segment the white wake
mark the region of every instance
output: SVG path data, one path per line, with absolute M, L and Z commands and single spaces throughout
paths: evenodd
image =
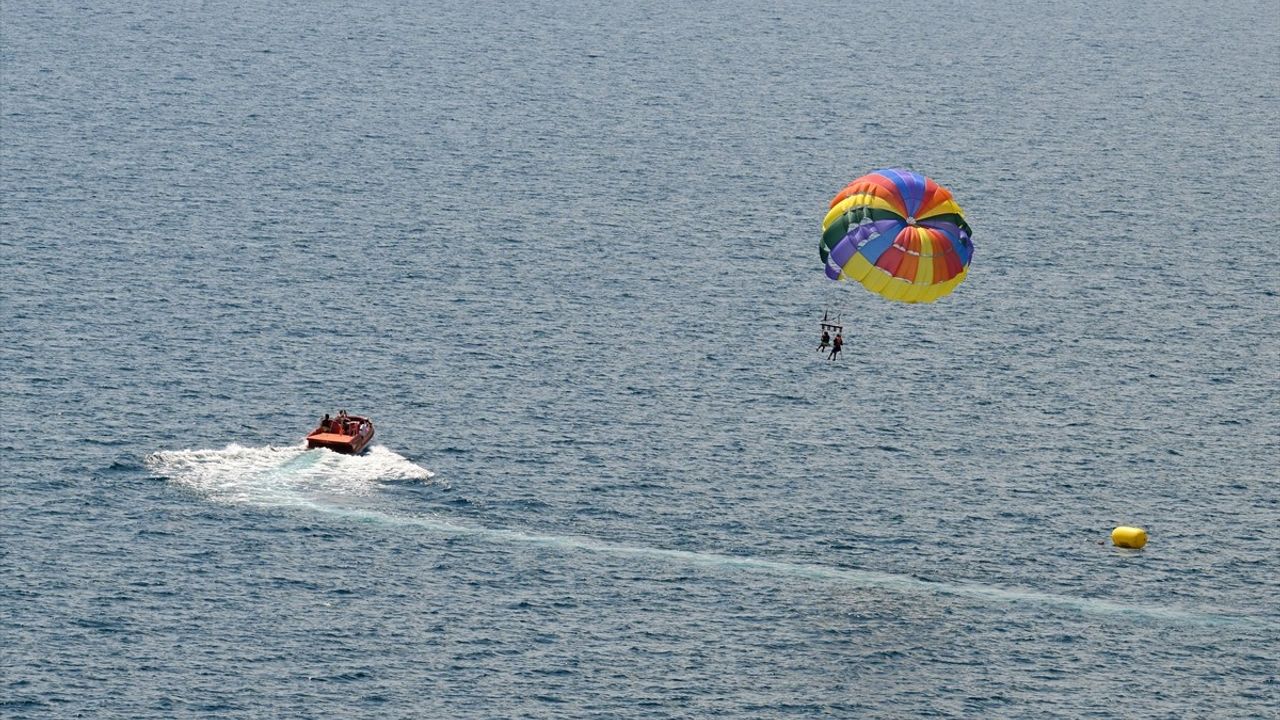
M 245 447 L 233 444 L 221 449 L 192 449 L 154 452 L 145 458 L 145 464 L 153 473 L 216 502 L 279 506 L 312 507 L 319 501 L 367 496 L 376 492 L 380 483 L 391 481 L 429 481 L 434 473 L 382 446 L 375 446 L 363 455 L 349 456 L 322 449 L 307 450 L 303 445 L 279 447 Z
M 434 517 L 393 514 L 371 508 L 357 500 L 377 493 L 382 482 L 430 481 L 434 473 L 379 445 L 362 456 L 345 456 L 326 450 L 307 450 L 304 446 L 250 448 L 232 445 L 222 449 L 162 451 L 149 455 L 144 462 L 152 472 L 213 501 L 272 507 L 289 507 L 382 524 L 418 527 L 444 536 L 465 537 L 491 543 L 558 547 L 561 551 L 579 551 L 719 569 L 816 580 L 857 587 L 875 587 L 904 593 L 959 596 L 1000 604 L 1028 604 L 1066 608 L 1093 615 L 1119 615 L 1167 621 L 1217 624 L 1243 619 L 1170 607 L 1131 604 L 1096 598 L 1082 598 L 1026 589 L 998 587 L 975 582 L 933 581 L 863 569 L 832 567 L 800 562 L 671 549 L 620 545 L 582 537 L 534 534 L 512 530 L 461 525 Z

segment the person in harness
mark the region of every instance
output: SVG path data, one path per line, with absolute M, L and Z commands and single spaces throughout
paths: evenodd
M 841 333 L 837 332 L 832 342 L 831 351 L 828 357 L 829 360 L 834 360 L 842 350 L 843 341 Z

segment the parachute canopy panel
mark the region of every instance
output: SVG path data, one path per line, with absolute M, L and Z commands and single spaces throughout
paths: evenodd
M 923 175 L 902 169 L 882 169 L 854 180 L 833 198 L 823 224 L 819 250 L 827 276 L 833 280 L 856 280 L 867 289 L 889 299 L 904 302 L 931 302 L 950 293 L 965 278 L 973 253 L 971 230 L 949 191 Z

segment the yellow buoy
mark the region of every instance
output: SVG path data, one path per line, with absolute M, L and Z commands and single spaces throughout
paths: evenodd
M 1125 526 L 1119 526 L 1114 529 L 1111 534 L 1111 538 L 1115 546 L 1126 548 L 1137 549 L 1144 547 L 1147 541 L 1147 534 L 1145 530 L 1141 528 Z

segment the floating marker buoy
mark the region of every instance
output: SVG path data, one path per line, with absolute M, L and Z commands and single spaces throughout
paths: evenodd
M 1111 534 L 1111 538 L 1115 546 L 1126 548 L 1137 549 L 1144 547 L 1147 541 L 1147 534 L 1145 530 L 1141 528 L 1125 526 L 1119 526 L 1114 529 Z

